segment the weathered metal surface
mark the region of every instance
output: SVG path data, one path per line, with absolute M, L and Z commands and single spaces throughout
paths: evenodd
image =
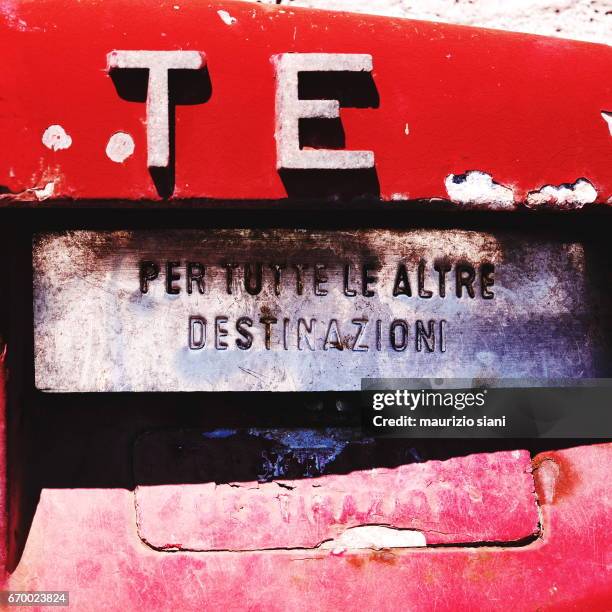
M 524 539 L 539 533 L 539 521 L 529 455 L 525 450 L 477 455 L 396 467 L 354 471 L 346 475 L 330 475 L 301 479 L 276 478 L 268 482 L 253 481 L 205 482 L 186 484 L 159 484 L 170 471 L 181 472 L 181 462 L 200 465 L 205 473 L 209 462 L 221 459 L 230 464 L 243 464 L 245 452 L 236 446 L 249 447 L 249 436 L 234 435 L 220 440 L 197 432 L 153 432 L 140 439 L 135 449 L 134 464 L 136 483 L 135 498 L 139 536 L 149 545 L 159 550 L 257 550 L 287 548 L 349 548 L 352 536 L 364 526 L 386 526 L 384 547 L 406 546 L 405 536 L 410 534 L 412 547 L 443 543 L 510 542 Z M 329 445 L 330 435 L 298 430 L 284 433 L 287 448 L 277 452 L 278 457 L 308 452 L 314 457 L 322 446 Z M 256 430 L 251 434 L 275 439 L 277 432 Z M 335 439 L 335 452 L 341 452 Z
M 334 610 L 388 610 L 443 611 L 504 609 L 522 611 L 541 609 L 607 611 L 612 598 L 611 553 L 612 514 L 610 509 L 609 466 L 612 459 L 612 444 L 543 453 L 535 458 L 533 466 L 542 520 L 541 538 L 521 546 L 454 546 L 441 548 L 341 551 L 321 549 L 240 552 L 160 552 L 143 545 L 136 532 L 134 492 L 124 489 L 43 489 L 21 563 L 8 579 L 5 588 L 70 589 L 71 606 L 80 610 L 172 609 L 191 610 Z M 489 510 L 492 517 L 500 516 L 508 509 L 504 501 Z M 255 523 L 242 527 L 255 532 L 263 526 Z
M 412 231 L 183 230 L 177 231 L 71 232 L 38 236 L 34 248 L 34 314 L 36 387 L 49 391 L 359 390 L 361 377 L 595 377 L 603 364 L 596 363 L 595 349 L 602 340 L 597 324 L 608 316 L 598 295 L 602 288 L 590 282 L 583 249 L 579 244 L 521 238 L 511 234 L 464 231 Z
M 186 3 L 142 0 L 68 3 L 61 0 L 42 0 L 35 2 L 3 2 L 0 14 L 0 48 L 3 59 L 3 94 L 0 103 L 0 139 L 7 144 L 0 151 L 0 203 L 11 206 L 46 205 L 66 198 L 66 205 L 83 206 L 82 198 L 105 199 L 104 206 L 120 206 L 135 200 L 177 199 L 256 200 L 248 206 L 267 206 L 283 198 L 370 195 L 381 210 L 389 208 L 380 202 L 440 198 L 460 207 L 576 209 L 594 202 L 608 204 L 612 195 L 612 138 L 609 121 L 612 105 L 612 46 L 424 22 L 227 2 Z M 116 61 L 127 53 L 145 68 L 135 69 Z M 165 59 L 181 56 L 190 59 L 177 71 Z M 310 65 L 317 70 L 297 76 L 288 68 Z M 298 147 L 295 124 L 300 115 L 314 117 L 301 122 Z M 200 200 L 189 205 L 229 205 Z

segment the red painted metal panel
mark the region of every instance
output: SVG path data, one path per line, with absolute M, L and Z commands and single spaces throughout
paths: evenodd
M 0 185 L 4 186 L 3 204 L 59 198 L 159 199 L 147 167 L 145 107 L 130 77 L 122 99 L 107 69 L 107 55 L 114 50 L 193 50 L 206 54 L 210 90 L 176 105 L 176 153 L 174 198 L 251 199 L 279 199 L 303 193 L 276 170 L 274 54 L 297 52 L 371 54 L 373 65 L 370 99 L 360 103 L 368 108 L 342 108 L 341 117 L 348 149 L 372 150 L 375 155 L 375 183 L 367 188 L 385 200 L 444 198 L 460 203 L 521 202 L 546 185 L 579 184 L 580 195 L 550 189 L 532 195 L 531 207 L 547 203 L 562 207 L 579 207 L 587 201 L 608 202 L 612 195 L 612 136 L 605 112 L 612 110 L 612 48 L 608 46 L 439 24 L 369 16 L 276 8 L 231 2 L 185 3 L 178 1 L 112 0 L 80 3 L 45 0 L 34 2 L 3 2 L 0 44 L 3 60 L 3 84 L 0 102 Z M 105 153 L 110 138 L 119 131 L 130 135 L 136 144 L 132 155 L 119 164 Z M 47 128 L 58 124 L 65 132 L 47 134 L 47 148 L 41 140 Z
M 137 535 L 133 492 L 127 490 L 44 489 L 21 563 L 7 583 L 13 589 L 70 589 L 71 606 L 80 610 L 172 609 L 189 610 L 281 610 L 396 609 L 453 611 L 458 610 L 574 610 L 607 611 L 612 598 L 611 557 L 612 549 L 608 467 L 612 459 L 612 444 L 542 453 L 533 462 L 542 520 L 542 536 L 533 542 L 515 547 L 496 546 L 347 551 L 337 554 L 327 549 L 229 553 L 159 552 L 145 546 Z

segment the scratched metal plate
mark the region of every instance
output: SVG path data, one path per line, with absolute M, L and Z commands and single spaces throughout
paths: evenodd
M 581 244 L 523 238 L 515 234 L 449 230 L 410 230 L 311 231 L 309 230 L 189 230 L 44 233 L 35 237 L 33 254 L 34 292 L 35 380 L 38 389 L 62 392 L 123 391 L 358 390 L 361 377 L 592 377 L 600 374 L 596 354 L 602 339 L 597 322 L 607 318 L 598 288 L 588 281 L 588 259 Z M 400 263 L 405 265 L 412 295 L 392 295 Z M 197 284 L 198 268 L 192 268 L 192 294 L 186 291 L 187 262 L 205 266 L 202 284 Z M 445 274 L 445 297 L 440 296 L 440 276 L 433 263 L 446 262 L 452 269 Z M 473 298 L 464 283 L 457 298 L 457 270 L 465 281 L 474 271 Z M 140 274 L 155 276 L 145 261 L 159 266 L 158 278 L 147 280 L 147 293 L 142 292 Z M 179 278 L 169 285 L 177 294 L 168 293 L 166 262 L 180 262 L 171 272 Z M 367 285 L 373 296 L 363 296 L 363 265 L 376 280 Z M 303 266 L 301 296 L 295 265 Z M 227 263 L 237 265 L 227 286 Z M 245 265 L 250 267 L 249 292 L 245 288 Z M 258 293 L 258 264 L 262 264 L 262 284 Z M 282 266 L 278 284 L 272 266 Z M 419 297 L 419 265 L 422 261 L 422 284 Z M 493 286 L 483 286 L 482 278 L 495 280 Z M 346 286 L 344 280 L 347 263 L 351 265 Z M 315 267 L 320 281 L 315 295 Z

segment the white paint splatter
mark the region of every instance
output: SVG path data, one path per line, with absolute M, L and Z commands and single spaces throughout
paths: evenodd
M 479 171 L 469 171 L 464 174 L 457 175 L 451 174 L 445 178 L 445 186 L 450 199 L 456 203 L 478 207 L 485 207 L 493 209 L 511 209 L 515 208 L 513 189 L 494 182 L 490 174 Z
M 231 16 L 229 12 L 225 10 L 218 10 L 217 13 L 221 19 L 225 24 L 230 26 L 237 22 L 237 20 L 235 17 Z
M 539 190 L 530 192 L 527 197 L 526 205 L 531 208 L 536 208 L 550 206 L 561 209 L 568 210 L 580 209 L 585 205 L 595 202 L 597 196 L 597 192 L 593 186 L 587 179 L 582 178 L 571 184 L 562 184 L 558 186 L 550 185 L 546 185 Z
M 113 161 L 117 163 L 122 163 L 133 154 L 135 147 L 134 141 L 130 134 L 123 132 L 117 132 L 111 136 L 106 147 L 106 155 Z
M 602 111 L 601 114 L 602 117 L 607 124 L 611 137 L 612 135 L 612 112 L 604 111 Z
M 48 148 L 54 151 L 68 149 L 72 144 L 72 138 L 66 132 L 62 126 L 55 124 L 48 127 L 43 134 L 42 139 L 43 144 Z
M 40 202 L 49 198 L 53 195 L 54 191 L 55 181 L 50 181 L 45 184 L 43 188 L 35 188 L 31 190 Z
M 376 550 L 394 548 L 423 547 L 427 546 L 425 535 L 421 532 L 416 530 L 400 529 L 378 525 L 366 525 L 345 529 L 338 538 L 322 543 L 321 548 L 332 550 L 332 554 L 342 554 L 345 550 L 366 549 L 372 549 Z
M 408 136 L 410 132 L 409 125 L 407 122 L 405 125 L 404 132 L 406 136 Z

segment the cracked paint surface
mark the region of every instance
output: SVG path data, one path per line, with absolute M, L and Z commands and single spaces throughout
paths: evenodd
M 478 208 L 504 209 L 511 210 L 515 208 L 513 192 L 511 188 L 496 183 L 488 173 L 477 171 L 470 171 L 464 174 L 458 175 L 451 174 L 445 180 L 446 190 L 451 201 L 460 204 Z
M 601 115 L 604 120 L 608 126 L 608 127 L 610 131 L 610 135 L 612 136 L 612 112 L 602 111 Z

